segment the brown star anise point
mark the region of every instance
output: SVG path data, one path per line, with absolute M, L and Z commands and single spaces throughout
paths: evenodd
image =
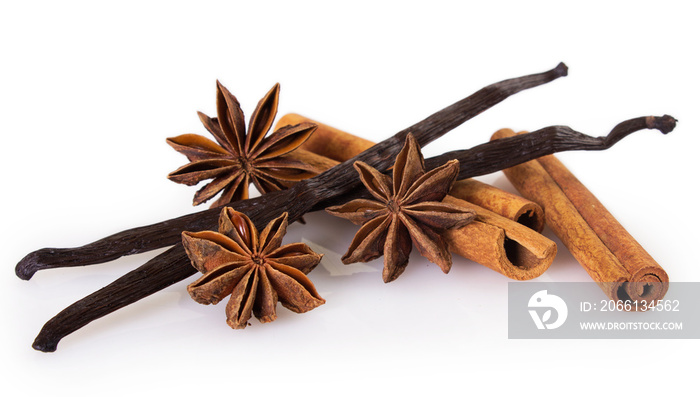
M 234 329 L 245 329 L 252 314 L 263 323 L 275 320 L 277 301 L 294 312 L 302 313 L 326 303 L 306 276 L 320 261 L 323 256 L 312 251 L 306 244 L 297 243 L 280 246 L 287 227 L 287 213 L 273 220 L 259 234 L 249 217 L 226 206 L 220 214 L 218 231 L 182 232 L 183 245 L 194 267 L 202 273 L 202 277 L 188 286 L 188 291 L 194 300 L 203 304 L 218 304 L 225 296 L 230 296 L 226 309 L 227 323 Z
M 167 143 L 177 151 L 185 155 L 190 162 L 169 174 L 168 178 L 174 182 L 190 185 L 195 185 L 204 180 L 213 179 L 195 194 L 193 204 L 198 205 L 210 199 L 221 192 L 221 196 L 213 203 L 212 207 L 224 205 L 230 202 L 249 198 L 249 184 L 253 184 L 261 194 L 286 188 L 297 181 L 317 175 L 325 169 L 315 164 L 308 164 L 293 152 L 309 138 L 316 128 L 316 124 L 304 123 L 280 128 L 266 137 L 277 113 L 280 85 L 276 84 L 259 102 L 250 119 L 247 132 L 244 121 L 244 116 L 238 100 L 217 80 L 217 118 L 211 118 L 200 112 L 199 117 L 205 127 L 214 137 L 216 142 L 197 134 L 186 134 L 166 139 Z
M 441 202 L 451 188 L 459 173 L 459 163 L 455 159 L 426 173 L 424 160 L 417 142 L 409 133 L 404 146 L 397 156 L 393 169 L 393 180 L 360 160 L 354 164 L 364 185 L 376 200 L 356 199 L 343 205 L 326 208 L 327 212 L 362 225 L 342 258 L 343 263 L 366 262 L 384 255 L 383 281 L 388 282 L 393 281 L 405 270 L 412 247 L 416 246 L 421 255 L 439 266 L 445 274 L 450 271 L 452 260 L 447 244 L 440 234 L 442 230 L 464 226 L 475 218 L 475 212 L 457 206 Z

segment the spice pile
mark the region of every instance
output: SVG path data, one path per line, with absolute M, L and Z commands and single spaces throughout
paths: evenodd
M 17 276 L 28 281 L 36 271 L 52 268 L 90 265 L 167 246 L 173 247 L 109 285 L 69 306 L 46 323 L 32 345 L 37 350 L 54 352 L 60 339 L 97 319 L 201 271 L 202 276 L 187 288 L 194 301 L 215 304 L 229 296 L 226 307 L 227 321 L 232 328 L 245 328 L 253 315 L 263 323 L 275 320 L 277 303 L 301 314 L 326 302 L 306 275 L 323 259 L 303 243 L 281 244 L 288 223 L 299 220 L 307 212 L 324 210 L 361 225 L 342 260 L 346 263 L 384 258 L 383 280 L 391 283 L 405 270 L 412 247 L 447 274 L 452 264 L 451 252 L 476 261 L 513 279 L 524 280 L 540 276 L 552 262 L 558 247 L 540 233 L 545 220 L 600 285 L 611 299 L 660 299 L 668 288 L 668 276 L 609 214 L 598 212 L 591 218 L 586 208 L 594 204 L 599 211 L 603 206 L 569 173 L 548 154 L 570 150 L 605 150 L 636 130 L 655 129 L 667 134 L 676 126 L 674 117 L 639 117 L 619 123 L 607 136 L 595 138 L 563 126 L 547 127 L 524 135 L 500 130 L 489 143 L 424 159 L 419 148 L 514 94 L 566 76 L 568 67 L 561 64 L 546 72 L 502 81 L 484 88 L 377 144 L 294 114 L 282 117 L 271 135 L 267 135 L 276 116 L 280 85 L 275 85 L 258 104 L 246 128 L 238 100 L 217 82 L 217 119 L 199 113 L 202 123 L 216 141 L 191 133 L 166 140 L 190 162 L 168 175 L 172 181 L 192 185 L 210 179 L 194 196 L 195 206 L 218 196 L 209 210 L 117 233 L 81 247 L 68 249 L 42 249 L 29 254 L 15 267 Z M 526 200 L 469 178 L 503 169 Z M 262 195 L 249 199 L 251 183 Z M 540 164 L 546 171 L 524 172 Z

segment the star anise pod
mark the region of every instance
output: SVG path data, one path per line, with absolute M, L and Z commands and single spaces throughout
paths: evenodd
M 452 259 L 446 243 L 439 231 L 465 225 L 475 218 L 475 212 L 454 205 L 439 202 L 447 195 L 459 173 L 459 163 L 456 159 L 425 173 L 424 160 L 415 138 L 409 134 L 401 151 L 397 156 L 393 169 L 393 180 L 365 163 L 358 161 L 353 163 L 364 185 L 377 200 L 357 199 L 340 206 L 326 208 L 329 213 L 362 225 L 342 259 L 343 263 L 366 262 L 384 255 L 383 281 L 389 282 L 394 280 L 405 270 L 413 244 L 422 256 L 435 263 L 446 273 L 451 269 Z
M 326 169 L 328 165 L 314 164 L 294 152 L 316 130 L 316 125 L 308 123 L 282 127 L 266 137 L 277 113 L 280 84 L 275 85 L 258 104 L 250 119 L 246 135 L 244 116 L 238 101 L 221 83 L 217 81 L 217 108 L 218 118 L 211 118 L 199 112 L 199 116 L 206 129 L 214 136 L 216 143 L 202 136 L 194 134 L 186 134 L 167 139 L 168 144 L 187 157 L 190 163 L 179 168 L 168 175 L 169 180 L 188 185 L 194 185 L 204 180 L 213 179 L 195 194 L 193 204 L 199 205 L 222 191 L 220 198 L 213 203 L 212 208 L 249 197 L 248 187 L 252 182 L 261 194 L 286 188 L 293 183 L 316 175 Z
M 227 322 L 234 330 L 247 327 L 252 312 L 262 323 L 275 321 L 277 301 L 281 302 L 283 306 L 297 313 L 306 312 L 324 303 L 313 284 L 306 276 L 320 261 L 322 256 L 312 251 L 306 244 L 296 243 L 280 246 L 287 227 L 287 212 L 271 221 L 260 234 L 246 215 L 227 207 L 222 210 L 219 220 L 219 231 L 182 232 L 183 245 L 194 267 L 203 273 L 202 277 L 188 286 L 188 291 L 194 300 L 203 304 L 216 304 L 229 294 L 230 298 L 226 307 Z

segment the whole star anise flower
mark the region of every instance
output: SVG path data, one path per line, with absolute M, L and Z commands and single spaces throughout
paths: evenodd
M 397 156 L 393 169 L 393 180 L 365 163 L 358 161 L 353 163 L 364 185 L 377 200 L 357 199 L 340 206 L 329 207 L 325 210 L 332 214 L 362 225 L 342 259 L 343 263 L 366 262 L 384 255 L 383 281 L 388 282 L 393 281 L 405 270 L 413 244 L 423 256 L 440 267 L 445 274 L 451 269 L 452 259 L 446 243 L 439 231 L 465 225 L 475 218 L 475 212 L 454 205 L 440 202 L 450 190 L 459 172 L 459 161 L 453 160 L 426 173 L 423 156 L 414 137 L 409 134 L 401 151 Z
M 193 266 L 204 275 L 188 286 L 188 291 L 194 300 L 203 304 L 216 304 L 229 294 L 230 298 L 226 307 L 227 322 L 234 330 L 247 327 L 252 312 L 262 323 L 275 321 L 277 301 L 281 302 L 283 306 L 297 313 L 306 312 L 325 303 L 316 290 L 313 283 L 305 276 L 320 262 L 322 255 L 313 252 L 306 244 L 296 243 L 280 246 L 287 227 L 287 212 L 273 220 L 259 233 L 249 218 L 244 214 L 227 207 L 222 210 L 219 220 L 219 231 L 182 232 L 182 242 Z
M 294 182 L 314 176 L 328 168 L 328 165 L 315 164 L 293 153 L 316 130 L 316 125 L 307 122 L 292 126 L 285 126 L 265 137 L 276 116 L 279 96 L 279 84 L 275 85 L 258 104 L 250 119 L 247 135 L 243 116 L 238 100 L 217 80 L 217 108 L 218 118 L 211 118 L 200 112 L 198 114 L 206 129 L 214 136 L 216 143 L 202 136 L 194 134 L 186 134 L 167 139 L 168 144 L 187 157 L 190 163 L 179 168 L 168 175 L 169 180 L 188 185 L 194 185 L 204 180 L 213 179 L 195 194 L 193 204 L 199 205 L 222 191 L 220 198 L 213 203 L 212 207 L 224 205 L 230 202 L 248 198 L 249 186 L 252 182 L 261 194 L 286 188 Z

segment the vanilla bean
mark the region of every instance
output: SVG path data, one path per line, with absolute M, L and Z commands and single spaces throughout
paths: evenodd
M 543 155 L 572 150 L 605 150 L 629 134 L 642 129 L 657 129 L 666 134 L 675 128 L 676 120 L 668 115 L 661 117 L 642 117 L 619 123 L 607 136 L 595 138 L 575 131 L 565 126 L 548 127 L 531 133 L 489 142 L 470 149 L 451 152 L 425 160 L 428 169 L 439 165 L 450 159 L 460 160 L 460 171 L 459 178 L 467 178 L 485 174 L 535 159 Z M 177 244 L 166 252 L 152 259 L 145 264 L 98 291 L 69 306 L 44 325 L 33 345 L 35 349 L 47 352 L 55 351 L 58 343 L 65 336 L 84 326 L 88 323 L 186 278 L 196 272 L 190 264 L 181 244 Z M 355 193 L 347 193 L 319 201 L 311 210 L 320 210 L 328 206 L 345 202 L 359 195 Z M 274 210 L 258 211 L 256 217 L 270 217 L 282 212 L 284 208 Z M 290 223 L 304 214 L 298 213 L 290 214 Z M 303 200 L 310 197 L 299 197 Z
M 154 258 L 145 264 L 119 278 L 106 287 L 99 290 L 74 303 L 59 313 L 46 323 L 32 345 L 34 349 L 45 352 L 52 352 L 56 350 L 58 342 L 65 336 L 95 320 L 165 288 L 190 276 L 196 272 L 180 243 Z
M 671 116 L 665 115 L 660 117 L 650 116 L 640 117 L 624 121 L 615 126 L 607 135 L 599 137 L 593 137 L 574 130 L 567 126 L 549 126 L 530 133 L 492 141 L 467 149 L 448 152 L 425 160 L 426 169 L 432 169 L 450 160 L 457 159 L 460 163 L 460 172 L 457 179 L 464 179 L 484 175 L 517 165 L 547 155 L 567 151 L 601 151 L 609 148 L 625 137 L 635 132 L 646 129 L 655 129 L 664 134 L 668 134 L 675 128 L 677 120 Z M 356 192 L 326 200 L 313 207 L 312 211 L 322 210 L 329 206 L 338 205 L 356 198 L 370 197 L 363 189 Z
M 346 177 L 355 173 L 351 163 L 359 159 L 379 170 L 385 170 L 390 167 L 403 144 L 407 134 L 411 132 L 422 147 L 428 143 L 507 98 L 521 91 L 541 85 L 567 75 L 567 66 L 561 63 L 547 72 L 505 80 L 486 87 L 400 132 L 350 160 L 312 178 L 297 184 L 298 188 L 289 190 L 285 193 L 252 200 L 248 203 L 239 202 L 234 205 L 236 209 L 250 215 L 261 206 L 268 208 L 288 207 L 287 212 L 297 211 L 306 212 L 319 201 L 335 196 L 359 186 L 357 178 Z M 46 248 L 35 251 L 24 257 L 15 268 L 16 276 L 27 281 L 39 270 L 63 267 L 83 266 L 111 261 L 122 256 L 145 252 L 177 243 L 183 230 L 195 231 L 214 228 L 220 209 L 205 211 L 142 227 L 127 230 L 77 248 Z M 296 200 L 297 196 L 309 190 L 314 190 L 312 203 Z M 257 225 L 267 223 L 255 219 Z
M 634 118 L 622 122 L 615 126 L 607 135 L 599 137 L 593 137 L 576 131 L 566 126 L 554 126 L 546 127 L 529 134 L 531 138 L 522 141 L 509 138 L 500 139 L 493 142 L 501 142 L 497 145 L 483 144 L 470 149 L 451 152 L 426 160 L 426 167 L 433 168 L 452 159 L 458 159 L 460 163 L 460 170 L 459 179 L 464 179 L 491 173 L 523 163 L 523 158 L 529 157 L 533 159 L 563 151 L 598 151 L 608 149 L 625 137 L 637 131 L 648 129 L 655 129 L 666 135 L 675 128 L 677 120 L 671 116 L 665 115 L 660 117 L 650 116 Z

